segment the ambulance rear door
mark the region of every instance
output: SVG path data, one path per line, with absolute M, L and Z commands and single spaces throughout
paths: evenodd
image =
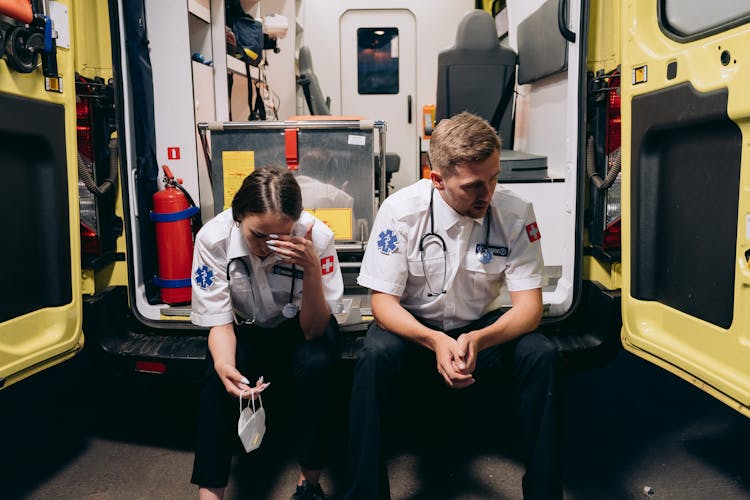
M 69 1 L 43 3 L 58 35 L 53 51 L 51 23 L 47 38 L 35 36 L 26 23 L 0 15 L 0 31 L 4 56 L 0 62 L 0 259 L 0 387 L 5 387 L 74 355 L 83 346 L 81 312 L 78 192 L 74 70 L 70 45 Z M 23 17 L 23 2 L 0 2 L 0 12 Z M 33 55 L 33 50 L 46 51 L 45 72 L 52 76 L 44 77 L 41 54 Z
M 634 0 L 622 3 L 622 82 L 623 290 L 622 294 L 624 348 L 678 375 L 750 417 L 750 229 L 750 93 L 750 4 L 745 0 L 715 0 L 707 10 L 705 0 Z

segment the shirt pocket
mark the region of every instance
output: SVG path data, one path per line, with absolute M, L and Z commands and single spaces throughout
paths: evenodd
M 409 258 L 408 263 L 409 275 L 407 279 L 404 295 L 409 296 L 418 296 L 426 294 L 438 294 L 446 287 L 446 280 L 450 271 L 447 267 L 450 255 L 442 255 L 438 257 L 418 258 Z
M 493 255 L 491 261 L 485 264 L 480 261 L 476 252 L 471 251 L 466 254 L 464 260 L 464 267 L 468 275 L 468 281 L 471 285 L 470 295 L 475 299 L 479 299 L 491 301 L 495 299 L 500 293 L 500 289 L 504 283 L 505 273 L 508 266 L 508 258 L 504 256 Z

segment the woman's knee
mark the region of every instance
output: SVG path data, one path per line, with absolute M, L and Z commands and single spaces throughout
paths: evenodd
M 303 342 L 296 351 L 295 356 L 296 373 L 300 376 L 311 376 L 328 373 L 332 370 L 337 358 L 334 343 L 329 339 L 325 337 Z

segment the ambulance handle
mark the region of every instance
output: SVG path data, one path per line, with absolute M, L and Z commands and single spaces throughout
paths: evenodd
M 567 0 L 558 0 L 558 24 L 561 35 L 567 40 L 572 43 L 575 43 L 576 39 L 576 34 L 568 28 L 567 15 L 568 6 L 567 4 Z
M 407 99 L 407 121 L 410 125 L 412 122 L 412 96 L 408 94 Z

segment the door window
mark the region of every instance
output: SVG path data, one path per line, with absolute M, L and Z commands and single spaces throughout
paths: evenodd
M 750 6 L 746 0 L 719 0 L 711 2 L 711 7 L 707 9 L 705 0 L 663 0 L 661 11 L 661 24 L 667 32 L 681 39 L 690 40 L 710 35 L 750 21 Z
M 398 28 L 357 28 L 357 46 L 358 90 L 359 94 L 399 94 L 399 47 Z

